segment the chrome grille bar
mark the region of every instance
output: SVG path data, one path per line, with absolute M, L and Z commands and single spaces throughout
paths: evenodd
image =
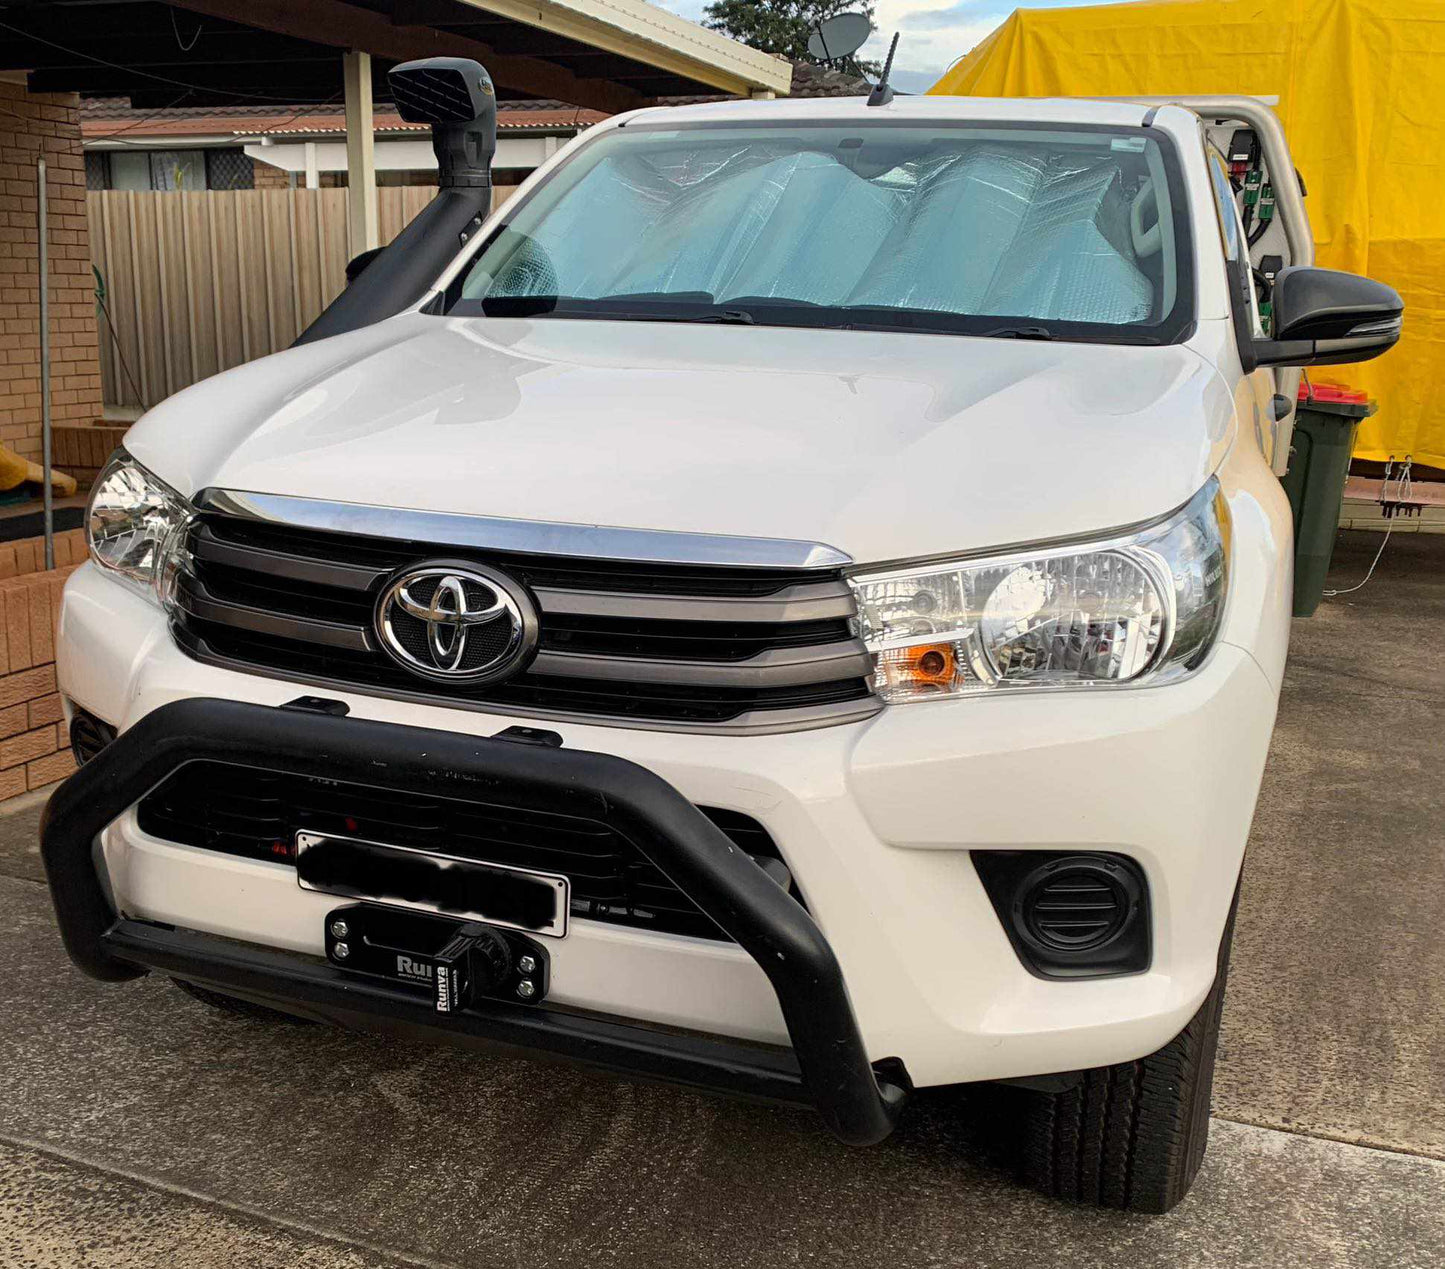
M 790 622 L 854 617 L 857 608 L 850 588 L 842 581 L 789 586 L 775 595 L 753 598 L 717 597 L 706 598 L 678 595 L 587 592 L 539 587 L 534 592 L 544 613 L 649 619 L 706 620 L 725 622 Z

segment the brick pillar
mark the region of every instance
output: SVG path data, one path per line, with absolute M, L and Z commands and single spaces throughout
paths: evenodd
M 255 160 L 253 171 L 253 189 L 284 189 L 290 187 L 289 172 L 260 160 Z
M 47 163 L 50 284 L 52 422 L 57 426 L 95 423 L 101 417 L 101 392 L 94 291 L 90 261 L 83 157 L 76 94 L 31 94 L 22 84 L 0 81 L 0 443 L 37 462 L 41 452 L 36 158 L 43 154 Z

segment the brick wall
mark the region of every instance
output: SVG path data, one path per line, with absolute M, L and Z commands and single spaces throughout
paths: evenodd
M 0 581 L 44 571 L 44 537 L 33 537 L 0 543 Z M 55 562 L 58 569 L 83 563 L 88 555 L 84 529 L 75 529 L 54 534 Z M 0 661 L 0 673 L 5 669 Z
M 76 566 L 0 579 L 0 801 L 63 779 L 75 769 L 56 686 L 54 636 L 64 581 Z
M 290 187 L 290 175 L 286 170 L 257 160 L 254 165 L 253 187 L 257 189 L 282 189 Z
M 92 426 L 67 426 L 53 428 L 52 444 L 53 463 L 56 468 L 76 478 L 83 489 L 92 484 L 99 471 L 115 448 L 120 445 L 128 428 L 96 425 Z
M 253 189 L 266 189 L 305 188 L 305 172 L 294 173 L 296 179 L 293 187 L 291 178 L 293 174 L 285 169 L 257 160 L 254 165 L 253 176 Z M 332 171 L 318 173 L 320 188 L 342 188 L 346 186 L 345 174 Z
M 91 423 L 101 416 L 101 386 L 85 199 L 84 165 L 78 120 L 78 97 L 73 94 L 31 94 L 22 85 L 0 81 L 0 441 L 25 457 L 39 461 L 41 446 L 36 158 L 43 154 L 48 164 L 47 205 L 49 219 L 52 419 L 55 423 Z

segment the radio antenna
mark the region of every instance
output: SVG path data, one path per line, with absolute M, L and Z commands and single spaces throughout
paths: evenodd
M 867 106 L 871 107 L 888 105 L 894 98 L 894 92 L 888 82 L 900 34 L 895 32 L 878 82 L 873 88 L 867 101 Z

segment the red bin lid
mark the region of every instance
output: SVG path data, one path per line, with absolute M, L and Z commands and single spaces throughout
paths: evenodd
M 1302 379 L 1298 391 L 1299 402 L 1313 401 L 1323 403 L 1365 405 L 1369 404 L 1369 397 L 1366 391 L 1335 384 L 1324 383 L 1310 384 Z

